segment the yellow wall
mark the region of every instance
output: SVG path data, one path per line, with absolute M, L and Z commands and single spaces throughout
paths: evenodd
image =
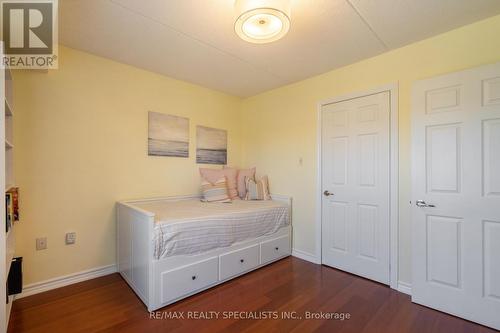
M 496 42 L 500 31 L 500 15 L 403 48 L 290 85 L 243 100 L 64 47 L 60 47 L 60 68 L 46 73 L 15 71 L 15 163 L 16 181 L 21 189 L 21 221 L 17 226 L 17 254 L 25 258 L 25 283 L 31 283 L 100 266 L 114 264 L 115 260 L 115 235 L 114 202 L 121 199 L 197 193 L 199 180 L 194 157 L 196 124 L 227 129 L 229 133 L 229 165 L 257 166 L 259 174 L 269 174 L 272 192 L 294 196 L 294 248 L 315 255 L 315 208 L 317 111 L 316 106 L 318 101 L 399 81 L 400 95 L 400 240 L 400 281 L 411 282 L 409 197 L 410 193 L 410 101 L 411 85 L 415 80 L 485 64 L 500 61 L 500 43 Z M 147 110 L 189 117 L 191 129 L 190 159 L 147 156 Z M 48 250 L 35 251 L 35 237 L 48 236 Z M 64 234 L 69 231 L 77 231 L 77 244 L 64 246 Z
M 242 105 L 242 119 L 244 124 L 243 143 L 243 161 L 245 165 L 256 165 L 260 174 L 269 174 L 271 192 L 293 195 L 294 201 L 294 248 L 315 255 L 315 204 L 316 186 L 317 105 L 319 101 L 348 93 L 366 90 L 389 83 L 399 82 L 400 198 L 400 281 L 411 282 L 410 223 L 409 201 L 410 197 L 410 100 L 412 83 L 416 80 L 480 65 L 500 61 L 500 44 L 497 37 L 500 32 L 500 15 L 372 58 L 315 77 L 243 100 Z M 299 165 L 299 158 L 303 158 L 303 165 Z
M 15 177 L 21 192 L 21 220 L 16 227 L 16 254 L 24 257 L 25 284 L 115 263 L 115 231 L 114 202 L 123 199 L 197 193 L 199 186 L 198 166 L 195 162 L 195 128 L 197 124 L 228 130 L 228 155 L 230 164 L 239 164 L 241 156 L 238 111 L 240 99 L 71 49 L 60 47 L 60 68 L 46 73 L 22 71 L 14 71 L 15 93 Z M 147 157 L 147 110 L 183 116 L 190 118 L 190 158 Z M 35 251 L 35 237 L 48 236 L 48 250 Z M 64 246 L 64 236 L 67 231 L 77 231 L 76 245 Z

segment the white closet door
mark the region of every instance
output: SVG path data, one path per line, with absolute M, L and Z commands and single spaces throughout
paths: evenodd
M 496 328 L 500 330 L 500 65 L 496 64 L 417 82 L 414 86 L 412 116 L 413 147 L 412 222 L 413 264 L 412 301 Z
M 322 260 L 324 264 L 362 276 L 385 284 L 389 284 L 389 251 L 390 241 L 389 216 L 390 114 L 390 95 L 388 91 L 376 94 L 327 105 L 322 107 L 322 183 L 323 187 L 322 216 Z

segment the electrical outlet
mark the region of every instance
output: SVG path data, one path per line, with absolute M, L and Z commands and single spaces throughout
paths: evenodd
M 70 233 L 66 233 L 65 241 L 66 245 L 75 244 L 76 240 L 76 232 L 68 232 Z
M 41 238 L 37 238 L 36 241 L 36 250 L 42 250 L 47 249 L 47 238 L 45 237 Z

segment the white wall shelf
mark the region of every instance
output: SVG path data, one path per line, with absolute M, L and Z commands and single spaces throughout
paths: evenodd
M 4 110 L 0 112 L 4 114 L 4 118 L 0 116 L 0 137 L 4 139 L 6 145 L 0 147 L 0 165 L 2 169 L 0 172 L 0 186 L 4 187 L 6 191 L 10 190 L 15 185 L 13 168 L 14 148 L 13 123 L 14 119 L 12 73 L 9 69 L 0 64 L 0 102 L 3 98 L 4 103 L 0 103 L 0 108 L 3 106 Z M 15 233 L 16 231 L 15 222 L 13 222 L 8 232 L 5 232 L 6 218 L 5 199 L 0 200 L 0 209 L 2 222 L 0 228 L 4 228 L 0 233 L 0 248 L 5 249 L 0 252 L 0 276 L 1 280 L 0 295 L 0 322 L 0 333 L 7 331 L 8 324 L 14 296 L 8 296 L 8 302 L 5 302 L 7 295 L 6 284 L 12 261 L 15 255 Z M 3 54 L 3 43 L 0 41 L 0 55 Z

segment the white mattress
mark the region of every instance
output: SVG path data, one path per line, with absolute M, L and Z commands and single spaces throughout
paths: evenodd
M 171 201 L 157 201 L 134 204 L 138 207 L 155 214 L 155 223 L 153 239 L 154 253 L 154 258 L 159 259 L 176 255 L 191 255 L 200 253 L 216 248 L 229 246 L 237 242 L 272 234 L 290 223 L 289 208 L 285 203 L 274 201 L 254 201 L 236 200 L 230 203 L 207 203 L 194 199 L 193 200 Z

